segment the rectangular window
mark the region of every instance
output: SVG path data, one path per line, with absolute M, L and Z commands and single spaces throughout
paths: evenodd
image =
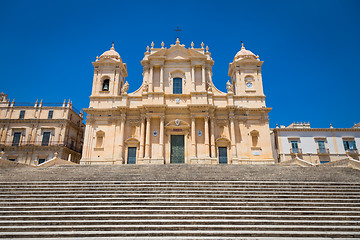
M 353 140 L 344 140 L 343 142 L 345 151 L 355 152 L 357 150 L 355 141 Z
M 25 115 L 25 110 L 21 110 L 19 115 L 19 119 L 24 119 Z
M 294 153 L 299 153 L 298 141 L 291 141 L 291 146 L 293 154 Z
M 15 132 L 13 137 L 12 146 L 19 146 L 20 141 L 21 137 L 21 132 Z
M 182 94 L 182 78 L 173 78 L 173 94 Z
M 44 132 L 43 135 L 42 142 L 42 146 L 47 146 L 49 145 L 50 135 L 52 133 L 48 132 Z
M 45 159 L 38 159 L 38 164 L 41 164 L 45 162 L 47 160 Z
M 48 112 L 48 119 L 52 119 L 53 117 L 53 112 L 55 111 L 51 110 Z
M 326 153 L 325 142 L 326 141 L 317 141 L 318 145 L 319 153 Z

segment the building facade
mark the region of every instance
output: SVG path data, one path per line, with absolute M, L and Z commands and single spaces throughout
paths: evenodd
M 148 47 L 141 63 L 143 67 L 143 81 L 141 87 L 134 92 L 128 93 L 129 84 L 125 79 L 127 75 L 127 67 L 113 46 L 93 62 L 94 70 L 93 84 L 89 108 L 84 109 L 87 115 L 83 154 L 81 164 L 167 164 L 174 163 L 197 164 L 274 164 L 270 140 L 268 113 L 272 109 L 266 107 L 262 82 L 261 67 L 263 63 L 257 56 L 243 46 L 229 66 L 228 76 L 232 79 L 226 83 L 227 92 L 222 92 L 215 87 L 212 80 L 212 69 L 214 62 L 207 47 L 195 48 L 193 42 L 188 49 L 178 40 L 167 49 L 162 42 L 161 48 Z
M 272 136 L 274 158 L 278 163 L 287 162 L 297 157 L 308 162 L 315 164 L 319 164 L 341 160 L 349 156 L 354 159 L 359 160 L 359 152 L 357 147 L 360 146 L 360 128 L 358 123 L 351 128 L 311 128 L 309 123 L 293 123 L 287 127 L 283 126 L 273 129 L 271 134 Z
M 70 101 L 57 104 L 53 103 L 49 104 L 43 103 L 42 101 L 33 103 L 15 103 L 15 101 L 10 102 L 6 94 L 0 93 L 0 149 L 2 153 L 2 158 L 30 165 L 36 165 L 53 158 L 55 154 L 59 158 L 78 163 L 80 163 L 85 125 L 83 123 L 83 114 L 75 109 Z

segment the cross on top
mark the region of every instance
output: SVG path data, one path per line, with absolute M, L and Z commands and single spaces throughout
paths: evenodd
M 179 28 L 179 26 L 177 26 L 177 28 L 172 31 L 175 31 L 176 33 L 176 38 L 179 38 L 179 35 L 182 30 Z

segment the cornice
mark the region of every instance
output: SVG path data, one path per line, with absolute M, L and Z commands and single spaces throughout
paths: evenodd
M 343 131 L 347 132 L 352 131 L 360 132 L 360 128 L 273 128 L 275 129 L 270 129 L 277 132 L 283 131 L 284 132 L 308 132 L 306 131 L 313 132 L 317 131 L 330 132 Z

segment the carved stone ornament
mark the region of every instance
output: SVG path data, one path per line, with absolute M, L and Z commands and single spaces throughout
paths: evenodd
M 217 125 L 222 126 L 228 125 L 227 124 L 227 119 L 218 119 L 216 120 L 217 124 Z
M 132 126 L 138 126 L 139 124 L 139 120 L 137 119 L 129 119 L 131 120 L 127 120 L 129 121 L 129 125 Z
M 175 125 L 178 126 L 180 125 L 180 120 L 178 119 L 175 120 Z
M 121 93 L 123 94 L 127 94 L 128 88 L 129 90 L 129 85 L 127 81 L 126 81 L 122 88 Z
M 233 86 L 230 82 L 229 80 L 227 83 L 227 89 L 228 93 L 231 92 L 233 92 Z

